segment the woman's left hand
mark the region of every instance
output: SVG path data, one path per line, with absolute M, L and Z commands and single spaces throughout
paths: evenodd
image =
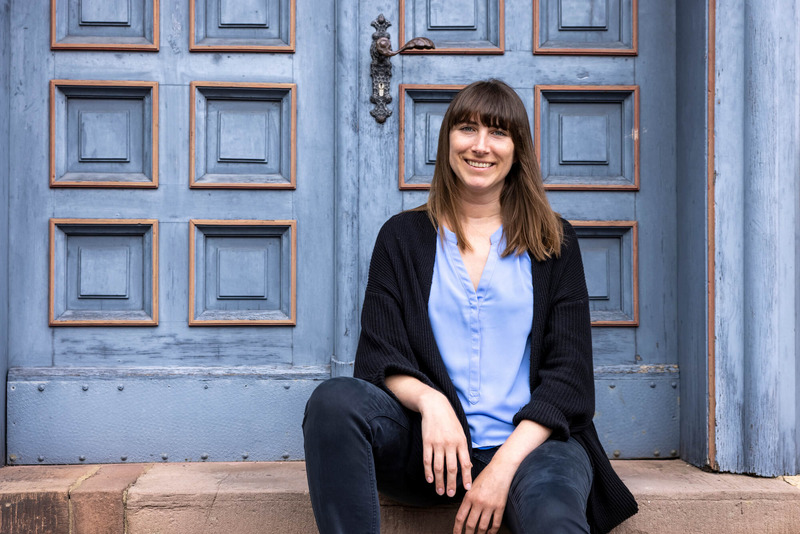
M 493 460 L 480 474 L 473 483 L 471 489 L 467 491 L 456 516 L 453 534 L 496 534 L 500 528 L 509 491 L 517 466 L 509 465 L 501 465 Z

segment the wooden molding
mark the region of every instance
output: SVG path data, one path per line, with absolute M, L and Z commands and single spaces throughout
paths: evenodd
M 580 191 L 638 191 L 640 187 L 640 142 L 639 138 L 640 126 L 640 114 L 639 85 L 536 85 L 534 100 L 534 143 L 537 160 L 540 170 L 542 165 L 541 154 L 541 100 L 543 92 L 554 91 L 597 92 L 629 92 L 633 94 L 634 122 L 632 135 L 633 143 L 633 165 L 634 183 L 625 185 L 610 184 L 606 185 L 598 184 L 544 184 L 545 190 Z
M 50 188 L 57 188 L 66 187 L 73 188 L 121 188 L 152 189 L 158 187 L 159 153 L 159 98 L 158 82 L 152 81 L 83 80 L 72 80 L 56 79 L 50 81 L 49 98 L 50 96 L 49 111 L 50 130 L 49 151 L 50 159 L 49 172 Z M 56 88 L 61 86 L 98 87 L 149 87 L 151 99 L 151 182 L 104 181 L 56 181 Z
M 399 84 L 399 102 L 398 106 L 399 122 L 399 148 L 398 152 L 399 158 L 399 190 L 426 190 L 430 189 L 430 184 L 409 184 L 405 182 L 405 151 L 404 147 L 405 143 L 405 96 L 407 90 L 421 90 L 458 91 L 467 86 L 464 85 L 440 84 Z
M 570 224 L 574 227 L 617 228 L 630 228 L 632 233 L 632 285 L 633 317 L 631 320 L 607 321 L 592 321 L 592 326 L 604 327 L 608 326 L 615 327 L 639 327 L 639 277 L 638 254 L 638 221 L 622 220 L 605 221 L 595 220 L 588 220 L 584 221 L 570 220 Z
M 158 252 L 159 248 L 158 219 L 93 219 L 71 218 L 50 218 L 49 223 L 49 289 L 48 322 L 49 326 L 157 326 L 159 305 L 158 296 Z M 85 319 L 71 320 L 55 319 L 55 230 L 58 225 L 104 226 L 115 225 L 135 225 L 150 226 L 152 234 L 152 282 L 152 292 L 151 296 L 152 310 L 150 319 Z
M 190 142 L 189 157 L 189 176 L 190 188 L 223 189 L 296 189 L 297 132 L 297 85 L 293 83 L 260 83 L 238 82 L 200 81 L 191 81 L 190 86 L 190 111 L 189 138 Z M 212 182 L 197 182 L 195 165 L 196 151 L 196 97 L 197 89 L 205 87 L 214 88 L 241 88 L 288 89 L 290 101 L 290 179 L 288 183 L 234 183 Z
M 189 237 L 189 310 L 188 325 L 193 326 L 296 326 L 297 268 L 297 220 L 246 220 L 191 219 L 189 223 L 190 230 Z M 288 319 L 252 320 L 233 319 L 229 320 L 217 320 L 199 319 L 195 317 L 195 298 L 196 282 L 195 278 L 196 264 L 196 258 L 195 239 L 197 226 L 287 226 L 291 228 L 290 288 L 290 313 Z
M 289 0 L 290 11 L 289 14 L 289 43 L 285 45 L 205 45 L 196 43 L 196 34 L 195 30 L 196 18 L 196 9 L 195 5 L 198 0 L 189 0 L 189 10 L 190 14 L 189 29 L 189 52 L 235 52 L 244 53 L 248 52 L 259 53 L 294 53 L 296 49 L 296 0 Z
M 406 55 L 500 55 L 504 54 L 505 48 L 505 33 L 504 20 L 505 22 L 504 0 L 498 0 L 498 47 L 468 48 L 437 48 L 430 50 L 406 50 L 400 54 Z M 396 43 L 395 47 L 400 47 L 408 40 L 405 36 L 405 8 L 406 0 L 399 0 L 399 6 L 398 39 L 402 42 Z
M 153 33 L 153 42 L 145 44 L 127 43 L 82 43 L 78 42 L 62 43 L 57 42 L 56 13 L 56 2 L 59 0 L 51 0 L 50 35 L 50 46 L 52 50 L 73 50 L 96 51 L 141 51 L 158 52 L 160 43 L 160 9 L 159 0 L 153 0 L 153 19 L 152 23 Z
M 638 0 L 632 0 L 632 47 L 620 49 L 614 48 L 546 48 L 541 46 L 540 41 L 540 6 L 541 0 L 533 0 L 533 54 L 540 55 L 582 55 L 605 56 L 634 56 L 638 55 Z

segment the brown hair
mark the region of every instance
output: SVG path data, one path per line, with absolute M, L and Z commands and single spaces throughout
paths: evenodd
M 464 235 L 459 214 L 460 182 L 449 164 L 450 131 L 459 124 L 471 120 L 478 120 L 482 125 L 505 129 L 513 140 L 515 160 L 504 182 L 500 197 L 501 214 L 507 246 L 502 255 L 529 253 L 538 261 L 560 255 L 563 229 L 559 216 L 552 209 L 546 196 L 534 150 L 527 113 L 521 100 L 514 90 L 502 81 L 492 79 L 472 83 L 457 94 L 447 109 L 440 130 L 435 168 L 427 203 L 419 208 L 426 210 L 434 225 L 438 227 L 437 221 L 446 220 L 456 235 L 459 246 L 463 251 L 471 248 Z

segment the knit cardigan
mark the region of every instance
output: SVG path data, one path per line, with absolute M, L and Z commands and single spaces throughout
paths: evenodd
M 576 234 L 568 222 L 564 221 L 564 238 L 560 257 L 539 261 L 531 258 L 534 309 L 531 336 L 530 379 L 531 399 L 513 418 L 515 426 L 522 420 L 531 420 L 553 430 L 551 439 L 567 440 L 571 435 L 586 449 L 594 471 L 594 479 L 587 505 L 587 515 L 592 533 L 605 533 L 638 511 L 636 501 L 613 470 L 601 445 L 592 420 L 594 412 L 594 386 L 588 294 Z M 437 232 L 424 211 L 408 211 L 394 216 L 385 223 L 378 235 L 372 257 L 362 312 L 362 328 L 355 360 L 354 375 L 375 384 L 393 396 L 385 382 L 386 377 L 397 374 L 412 376 L 444 394 L 450 402 L 465 432 L 467 443 L 471 443 L 467 420 L 437 346 L 428 315 L 428 304 L 434 268 Z

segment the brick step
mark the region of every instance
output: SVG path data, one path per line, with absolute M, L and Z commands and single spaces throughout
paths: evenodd
M 307 534 L 315 532 L 303 462 L 257 463 L 128 464 L 61 466 L 17 466 L 0 468 L 0 532 L 7 534 L 254 534 L 258 533 Z M 714 533 L 735 534 L 800 533 L 800 477 L 759 478 L 737 475 L 706 473 L 678 460 L 655 461 L 615 461 L 614 466 L 638 499 L 641 513 L 616 529 L 613 534 Z M 384 500 L 382 512 L 383 534 L 450 533 L 456 507 L 418 509 Z

